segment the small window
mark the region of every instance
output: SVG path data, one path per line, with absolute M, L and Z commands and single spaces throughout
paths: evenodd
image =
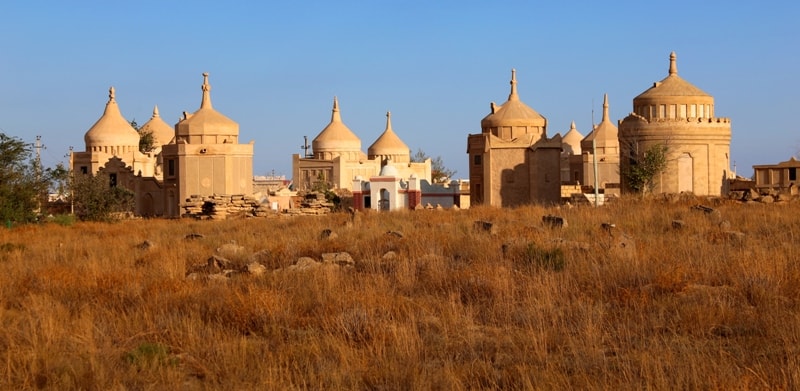
M 170 159 L 167 161 L 168 167 L 168 168 L 167 172 L 169 177 L 174 177 L 175 175 L 175 161 L 174 159 Z
M 481 165 L 482 163 L 482 155 L 474 155 L 473 158 L 473 164 L 477 166 Z
M 109 185 L 112 189 L 113 188 L 117 186 L 117 175 L 116 173 L 113 173 L 109 174 Z
M 792 181 L 797 181 L 796 168 L 792 167 L 793 168 L 789 168 L 789 180 Z
M 81 166 L 80 169 L 81 173 L 85 175 L 86 174 L 88 174 L 88 167 L 86 166 Z

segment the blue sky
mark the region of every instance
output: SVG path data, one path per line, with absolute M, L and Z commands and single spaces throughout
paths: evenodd
M 392 111 L 393 128 L 413 151 L 420 149 L 439 157 L 462 178 L 467 178 L 466 135 L 480 132 L 480 120 L 489 113 L 489 103 L 507 100 L 511 67 L 517 69 L 520 98 L 548 119 L 548 134 L 565 133 L 573 119 L 584 136 L 600 118 L 603 93 L 609 93 L 611 119 L 616 122 L 631 111 L 633 98 L 667 75 L 669 52 L 677 51 L 679 75 L 715 97 L 716 116 L 732 118 L 731 156 L 740 175 L 752 175 L 752 165 L 782 162 L 800 151 L 800 132 L 796 113 L 800 105 L 800 2 L 685 1 L 661 2 L 613 1 L 495 1 L 336 1 L 256 2 L 182 1 L 31 1 L 0 2 L 0 132 L 32 142 L 41 134 L 44 145 L 43 162 L 47 167 L 65 161 L 69 146 L 84 150 L 83 135 L 102 114 L 112 84 L 123 115 L 142 124 L 150 118 L 154 104 L 168 123 L 175 124 L 182 112 L 199 109 L 203 72 L 209 72 L 214 108 L 240 123 L 240 142 L 255 140 L 254 174 L 291 174 L 291 154 L 300 153 L 304 135 L 312 139 L 329 123 L 333 96 L 338 96 L 343 120 L 361 139 L 364 152 L 385 128 L 385 111 Z

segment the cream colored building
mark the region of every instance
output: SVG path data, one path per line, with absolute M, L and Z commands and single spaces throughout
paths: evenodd
M 71 168 L 76 174 L 99 175 L 109 176 L 109 186 L 120 186 L 135 192 L 135 214 L 145 216 L 180 217 L 181 211 L 180 204 L 192 195 L 204 196 L 219 195 L 252 195 L 253 183 L 252 167 L 253 143 L 239 144 L 239 125 L 212 108 L 210 94 L 211 87 L 205 72 L 202 88 L 201 108 L 193 114 L 185 113 L 183 119 L 172 128 L 162 120 L 156 107 L 151 118 L 140 131 L 152 132 L 155 148 L 146 154 L 139 152 L 139 134 L 121 114 L 115 98 L 115 90 L 111 88 L 108 102 L 102 116 L 85 135 L 86 151 L 71 153 Z
M 577 129 L 574 121 L 572 121 L 570 128 L 564 135 L 562 139 L 561 170 L 561 182 L 565 185 L 567 184 L 576 185 L 581 183 L 582 179 L 581 170 L 582 172 L 581 142 L 584 137 Z
M 731 124 L 730 119 L 715 116 L 714 98 L 678 76 L 675 52 L 670 54 L 669 75 L 633 99 L 633 112 L 619 122 L 620 168 L 622 174 L 652 146 L 661 144 L 667 147 L 667 167 L 655 180 L 654 193 L 672 193 L 689 192 L 699 195 L 720 195 L 727 192 L 727 180 L 730 176 L 730 154 Z M 622 186 L 624 191 L 629 189 L 623 175 Z
M 620 181 L 619 168 L 619 148 L 618 129 L 612 122 L 609 115 L 609 106 L 607 93 L 604 98 L 601 122 L 581 141 L 581 162 L 580 166 L 581 176 L 580 182 L 584 185 L 594 187 L 596 183 L 598 187 L 605 194 L 611 193 L 618 194 Z M 595 180 L 595 165 L 597 171 L 597 183 Z
M 800 172 L 800 162 L 793 157 L 788 160 L 777 164 L 763 165 L 753 165 L 755 187 L 761 191 L 769 190 L 786 191 L 797 187 L 800 182 L 798 179 L 798 172 Z
M 558 203 L 560 199 L 562 138 L 558 134 L 549 139 L 546 133 L 547 119 L 520 100 L 517 90 L 516 72 L 512 69 L 511 90 L 507 101 L 499 106 L 491 102 L 491 112 L 481 122 L 482 133 L 478 134 L 469 134 L 467 141 L 467 152 L 469 156 L 470 203 L 474 205 L 484 204 L 494 206 L 512 207 L 533 203 Z
M 298 190 L 312 190 L 319 187 L 326 188 L 352 190 L 354 178 L 369 178 L 379 175 L 383 166 L 391 162 L 399 177 L 408 178 L 413 175 L 420 179 L 431 180 L 431 163 L 429 158 L 424 162 L 411 162 L 409 148 L 392 129 L 391 113 L 386 113 L 386 128 L 369 148 L 366 155 L 361 148 L 361 140 L 342 121 L 338 100 L 334 97 L 331 121 L 312 141 L 312 153 L 310 157 L 304 157 L 299 154 L 293 155 L 293 187 Z

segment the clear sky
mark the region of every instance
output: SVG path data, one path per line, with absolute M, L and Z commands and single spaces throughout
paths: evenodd
M 631 112 L 633 98 L 667 75 L 670 51 L 676 51 L 680 76 L 715 97 L 716 116 L 732 118 L 731 157 L 740 175 L 751 176 L 753 164 L 779 163 L 800 152 L 798 109 L 800 105 L 800 2 L 706 1 L 338 1 L 4 1 L 0 2 L 0 132 L 32 142 L 41 134 L 45 166 L 67 161 L 68 146 L 84 151 L 84 134 L 102 114 L 112 85 L 123 116 L 144 124 L 157 103 L 162 117 L 173 125 L 183 111 L 194 112 L 200 107 L 202 72 L 209 72 L 214 108 L 240 124 L 240 142 L 255 141 L 254 175 L 281 174 L 291 177 L 291 154 L 302 152 L 303 135 L 313 139 L 330 121 L 333 96 L 338 96 L 343 120 L 361 140 L 364 152 L 385 129 L 385 112 L 391 110 L 393 129 L 414 152 L 420 148 L 432 156 L 441 156 L 458 177 L 467 178 L 466 135 L 480 132 L 480 120 L 490 112 L 490 102 L 504 103 L 509 93 L 510 70 L 516 67 L 520 98 L 548 119 L 548 135 L 567 132 L 573 119 L 584 136 L 600 118 L 603 93 L 609 93 L 611 120 L 615 122 Z

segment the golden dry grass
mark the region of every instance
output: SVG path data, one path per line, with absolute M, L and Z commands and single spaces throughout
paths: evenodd
M 800 389 L 800 249 L 800 203 L 765 205 L 717 204 L 718 215 L 690 209 L 696 200 L 673 203 L 625 200 L 602 208 L 547 209 L 540 207 L 362 214 L 353 226 L 345 213 L 325 216 L 212 222 L 147 220 L 110 224 L 80 223 L 67 227 L 52 224 L 0 230 L 0 388 L 65 390 L 272 389 L 464 390 L 469 389 L 720 389 Z M 234 240 L 271 271 L 261 276 L 238 275 L 225 281 L 185 279 L 187 268 L 208 259 L 219 246 Z M 357 263 L 352 269 L 322 268 L 305 271 L 281 271 L 301 257 L 348 251 Z M 566 216 L 569 226 L 563 229 L 543 228 L 540 217 L 551 213 Z M 622 231 L 635 241 L 635 250 L 615 247 Z M 744 239 L 722 232 L 721 219 L 745 234 Z M 474 229 L 476 219 L 494 223 L 494 234 Z M 320 231 L 330 227 L 338 237 L 320 241 Z M 603 221 L 617 224 L 612 236 L 600 227 Z M 146 251 L 136 247 L 146 239 L 156 245 Z M 203 240 L 183 240 L 188 233 L 204 234 Z M 671 228 L 674 218 L 687 223 L 682 229 Z M 402 238 L 386 234 L 388 230 L 402 232 Z M 383 259 L 390 250 L 398 257 Z

